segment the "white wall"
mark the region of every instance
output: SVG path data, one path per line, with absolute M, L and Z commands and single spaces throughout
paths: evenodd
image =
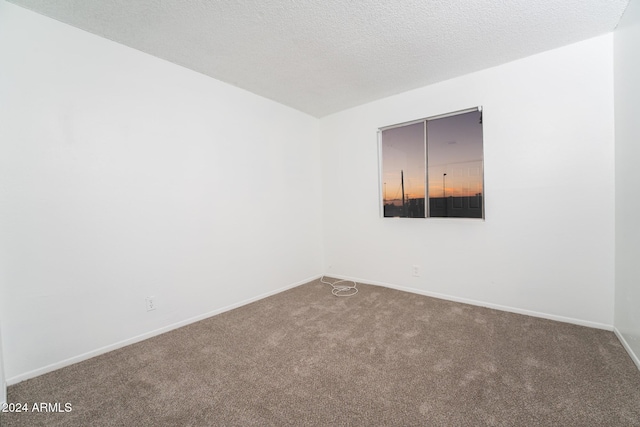
M 3 352 L 2 339 L 2 325 L 0 321 L 0 404 L 6 403 L 7 399 L 7 392 L 5 376 L 4 371 Z
M 610 34 L 361 106 L 323 118 L 319 124 L 323 154 L 324 239 L 326 268 L 330 274 L 411 289 L 418 292 L 465 300 L 610 329 L 613 323 L 614 239 L 614 163 L 612 38 Z M 380 219 L 377 142 L 377 128 L 479 105 L 484 106 L 484 133 L 486 220 L 434 219 Z M 411 264 L 422 267 L 421 278 L 411 277 Z
M 616 248 L 615 328 L 640 369 L 640 265 L 638 257 L 640 253 L 640 229 L 638 215 L 640 211 L 640 190 L 638 186 L 640 179 L 640 169 L 637 164 L 640 157 L 640 124 L 638 114 L 640 110 L 640 82 L 638 78 L 640 74 L 640 1 L 632 0 L 629 5 L 614 35 L 615 94 L 616 138 Z
M 317 119 L 226 84 L 3 2 L 0 5 L 0 285 L 5 371 L 9 384 L 167 327 L 312 278 L 322 271 L 321 222 L 321 177 Z M 146 313 L 144 297 L 156 296 L 158 310 Z

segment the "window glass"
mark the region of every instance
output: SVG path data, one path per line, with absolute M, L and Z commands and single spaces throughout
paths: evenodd
M 483 146 L 481 112 L 475 111 L 467 113 L 427 121 L 428 171 L 429 193 L 429 211 L 431 217 L 453 217 L 482 218 L 483 172 Z
M 382 175 L 383 181 L 382 185 L 384 213 L 384 217 L 425 217 L 425 158 L 424 121 L 413 124 L 389 129 L 382 131 Z

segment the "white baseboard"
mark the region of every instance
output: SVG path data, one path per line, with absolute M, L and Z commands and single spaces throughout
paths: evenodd
M 386 287 L 403 291 L 445 300 L 463 303 L 478 306 L 535 317 L 547 319 L 599 329 L 612 331 L 614 326 L 606 324 L 556 315 L 492 303 L 433 292 L 382 282 L 352 277 L 333 274 L 327 274 L 327 276 L 353 281 L 360 283 Z
M 251 303 L 279 293 L 312 281 L 322 277 L 322 275 L 316 275 L 297 282 L 257 296 L 184 320 L 113 344 L 106 346 L 51 364 L 7 379 L 5 384 L 9 386 L 56 370 L 88 359 L 150 338 L 219 314 Z
M 639 371 L 640 369 L 640 358 L 634 352 L 631 347 L 626 340 L 623 335 L 615 326 L 613 330 L 619 340 L 635 364 L 638 369 Z

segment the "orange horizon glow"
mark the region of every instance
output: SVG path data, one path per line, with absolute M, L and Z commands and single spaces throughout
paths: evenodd
M 478 195 L 482 196 L 482 192 L 466 192 L 462 189 L 446 188 L 446 197 L 474 197 Z M 397 206 L 402 206 L 402 197 L 399 198 L 384 198 L 383 200 L 384 204 L 393 204 Z M 409 195 L 405 194 L 405 201 L 420 199 L 425 199 L 424 193 L 416 198 L 410 194 Z M 442 198 L 442 194 L 438 195 L 436 190 L 429 197 L 429 199 L 438 199 Z M 442 187 L 438 190 L 442 193 Z
M 483 193 L 482 170 L 482 162 L 475 161 L 459 164 L 436 167 L 429 171 L 428 198 L 457 197 L 471 197 Z M 402 169 L 404 176 L 404 188 L 405 200 L 426 198 L 423 170 L 414 171 L 411 175 Z M 383 199 L 384 203 L 402 200 L 401 170 L 393 170 L 384 174 L 385 180 L 383 184 Z

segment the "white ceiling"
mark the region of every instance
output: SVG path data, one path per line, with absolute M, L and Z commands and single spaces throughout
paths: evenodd
M 387 96 L 503 63 L 609 32 L 616 26 L 630 0 L 236 0 L 8 0 L 13 3 L 71 25 L 224 81 L 318 117 Z

